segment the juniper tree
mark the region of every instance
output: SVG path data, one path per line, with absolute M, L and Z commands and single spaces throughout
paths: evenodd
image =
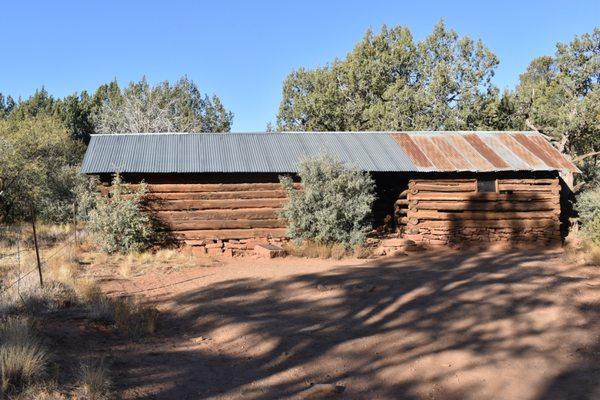
M 476 129 L 488 127 L 496 110 L 498 91 L 491 83 L 498 60 L 494 54 L 484 46 L 482 42 L 459 36 L 440 22 L 435 27 L 432 33 L 421 41 L 415 41 L 409 29 L 401 26 L 390 28 L 383 26 L 380 32 L 376 34 L 369 30 L 364 37 L 345 58 L 312 70 L 300 68 L 289 75 L 283 83 L 283 96 L 277 118 L 279 130 L 384 130 L 407 129 Z

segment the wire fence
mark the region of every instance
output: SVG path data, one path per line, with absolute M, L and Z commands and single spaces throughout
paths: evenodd
M 40 261 L 42 270 L 46 266 L 48 261 L 60 254 L 71 244 L 75 243 L 77 236 L 77 232 L 76 230 L 67 237 L 62 245 L 57 248 L 53 249 L 52 253 L 45 257 L 41 257 Z M 23 274 L 19 273 L 19 277 L 14 281 L 10 283 L 5 287 L 0 290 L 0 294 L 4 293 L 16 285 L 34 272 L 38 270 L 37 265 Z M 20 257 L 21 251 L 19 250 L 12 255 L 19 257 L 19 265 L 20 263 Z M 20 264 L 19 267 L 20 270 Z

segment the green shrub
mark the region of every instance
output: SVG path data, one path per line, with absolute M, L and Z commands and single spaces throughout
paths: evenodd
M 96 200 L 96 208 L 89 213 L 89 229 L 96 235 L 102 250 L 108 253 L 125 253 L 145 250 L 154 233 L 152 222 L 148 214 L 143 211 L 141 207 L 144 195 L 148 192 L 146 186 L 142 183 L 136 191 L 128 190 L 122 182 L 118 173 L 113 180 L 109 193 L 105 196 L 99 195 Z
M 587 190 L 578 197 L 576 206 L 584 235 L 598 245 L 600 245 L 600 186 Z
M 340 244 L 348 248 L 363 243 L 367 233 L 371 227 L 371 217 L 372 205 L 375 199 L 374 190 L 374 183 L 368 173 L 349 168 L 341 162 L 326 154 L 322 154 L 315 157 L 306 159 L 301 162 L 299 173 L 302 184 L 302 189 L 294 188 L 292 179 L 288 177 L 281 177 L 280 181 L 288 193 L 289 200 L 281 212 L 281 216 L 288 222 L 288 235 L 292 238 L 301 241 L 309 240 L 319 244 Z

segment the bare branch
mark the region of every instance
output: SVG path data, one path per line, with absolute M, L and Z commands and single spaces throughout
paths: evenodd
M 573 161 L 574 162 L 579 162 L 591 157 L 593 157 L 599 155 L 600 155 L 600 151 L 595 151 L 593 152 L 587 153 L 574 158 Z

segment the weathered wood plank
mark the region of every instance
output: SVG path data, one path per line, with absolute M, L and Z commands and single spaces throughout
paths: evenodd
M 226 210 L 207 210 L 185 211 L 159 211 L 154 213 L 157 217 L 166 222 L 171 222 L 191 220 L 196 221 L 235 219 L 278 219 L 278 209 L 260 208 L 262 209 L 248 209 Z
M 425 228 L 429 229 L 434 228 L 461 229 L 459 228 L 511 228 L 516 229 L 539 228 L 559 228 L 559 222 L 553 219 L 537 219 L 535 220 L 470 220 L 448 221 L 427 221 L 421 222 L 411 227 L 412 229 L 421 228 Z
M 193 184 L 148 184 L 147 186 L 149 191 L 157 193 L 160 192 L 220 192 L 243 191 L 272 190 L 281 190 L 283 186 L 279 183 L 247 183 L 225 184 L 220 183 L 216 184 Z M 293 185 L 297 188 L 302 187 L 298 182 Z M 139 185 L 133 184 L 129 184 L 134 189 Z
M 546 179 L 537 179 L 531 178 L 533 179 L 499 179 L 498 182 L 500 184 L 522 184 L 543 185 L 558 185 L 560 181 L 556 178 Z
M 442 179 L 411 179 L 409 183 L 409 184 L 412 183 L 416 184 L 420 183 L 429 184 L 433 183 L 436 184 L 452 184 L 475 183 L 477 179 L 446 179 L 440 178 Z
M 411 187 L 411 192 L 425 192 L 429 191 L 434 192 L 475 192 L 476 188 L 475 184 L 448 185 L 423 184 L 416 184 Z
M 510 194 L 490 193 L 423 193 L 411 194 L 409 199 L 410 201 L 433 200 L 456 201 L 538 201 L 543 200 L 559 202 L 559 197 L 557 194 L 543 193 L 514 193 Z
M 560 209 L 558 202 L 544 201 L 516 202 L 498 202 L 494 201 L 486 202 L 475 202 L 458 200 L 456 201 L 423 201 L 413 202 L 410 207 L 411 210 L 450 210 L 454 211 L 458 210 L 463 211 L 545 211 L 559 211 Z
M 286 200 L 284 199 L 232 199 L 230 200 L 168 200 L 157 202 L 150 202 L 146 205 L 149 209 L 158 211 L 177 210 L 198 210 L 221 209 L 265 208 L 278 208 L 284 205 Z
M 277 198 L 286 198 L 287 196 L 285 191 L 281 190 L 270 190 L 268 191 L 256 191 L 210 192 L 168 192 L 149 193 L 145 197 L 149 200 L 217 200 L 240 199 L 260 199 L 264 198 L 268 199 Z
M 535 185 L 513 184 L 502 184 L 498 183 L 498 191 L 508 191 L 531 192 L 543 192 L 554 193 L 559 191 L 559 185 Z
M 169 227 L 174 231 L 203 230 L 241 229 L 264 228 L 285 228 L 285 223 L 283 220 L 275 219 L 260 219 L 256 220 L 248 219 L 230 219 L 226 220 L 201 220 L 173 221 L 169 223 Z
M 524 220 L 553 218 L 557 218 L 554 213 L 546 211 L 516 212 L 497 212 L 483 211 L 479 212 L 475 211 L 467 211 L 460 213 L 450 213 L 435 211 L 411 211 L 408 215 L 409 219 L 428 220 L 513 220 L 511 219 Z
M 188 239 L 192 240 L 205 239 L 247 239 L 263 237 L 285 237 L 286 232 L 285 228 L 259 228 L 255 229 L 233 229 L 211 230 L 199 230 L 177 231 L 173 231 L 174 236 L 181 239 Z

